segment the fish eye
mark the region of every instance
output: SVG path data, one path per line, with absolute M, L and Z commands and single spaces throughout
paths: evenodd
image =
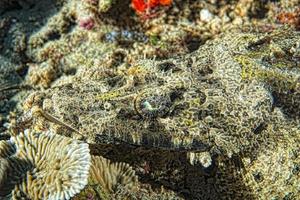
M 154 94 L 143 94 L 138 97 L 135 103 L 135 108 L 138 114 L 142 116 L 144 118 L 152 118 L 162 117 L 168 113 L 170 109 L 170 107 L 172 103 L 170 96 L 167 94 L 162 94 L 156 93 Z

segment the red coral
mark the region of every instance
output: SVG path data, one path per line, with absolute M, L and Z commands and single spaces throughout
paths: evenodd
M 151 9 L 156 7 L 160 5 L 165 6 L 167 6 L 171 4 L 172 2 L 172 0 L 132 0 L 132 6 L 137 13 L 142 14 L 149 11 Z
M 137 12 L 141 13 L 146 11 L 147 5 L 144 1 L 145 0 L 132 0 L 132 6 L 136 11 Z
M 172 2 L 172 0 L 161 0 L 158 2 L 162 5 L 167 6 L 171 4 Z

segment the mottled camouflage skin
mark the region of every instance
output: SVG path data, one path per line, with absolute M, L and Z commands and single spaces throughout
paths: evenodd
M 299 120 L 299 110 L 291 111 L 293 107 L 299 107 L 299 37 L 299 33 L 286 30 L 281 30 L 273 33 L 242 33 L 228 34 L 203 46 L 198 50 L 186 56 L 162 61 L 148 60 L 143 60 L 130 66 L 123 65 L 115 67 L 106 68 L 103 62 L 103 66 L 87 67 L 82 67 L 69 83 L 61 82 L 57 83 L 43 95 L 42 108 L 49 113 L 75 128 L 85 135 L 93 143 L 118 143 L 122 142 L 139 145 L 172 149 L 207 151 L 225 153 L 230 156 L 234 153 L 243 152 L 259 145 L 263 138 L 269 136 L 259 134 L 266 124 L 270 123 L 270 116 L 274 108 L 286 99 L 292 99 L 292 102 L 287 102 L 281 112 L 286 112 L 294 120 Z

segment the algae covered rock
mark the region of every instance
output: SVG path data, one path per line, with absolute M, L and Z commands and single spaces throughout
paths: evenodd
M 299 33 L 284 29 L 265 34 L 257 32 L 251 33 L 243 32 L 229 33 L 218 39 L 208 43 L 193 53 L 180 57 L 161 61 L 149 60 L 142 60 L 131 65 L 122 65 L 115 67 L 102 67 L 98 65 L 94 67 L 83 67 L 77 72 L 72 81 L 66 84 L 58 83 L 46 92 L 40 104 L 44 110 L 83 133 L 91 143 L 125 143 L 172 149 L 207 151 L 219 154 L 231 155 L 249 150 L 253 147 L 263 145 L 266 134 L 261 134 L 266 124 L 272 123 L 269 117 L 275 107 L 279 107 L 284 112 L 299 106 L 299 61 L 296 53 L 298 48 Z M 293 120 L 299 120 L 298 109 L 285 113 Z

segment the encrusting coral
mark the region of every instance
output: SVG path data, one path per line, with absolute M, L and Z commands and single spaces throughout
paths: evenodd
M 12 137 L 6 144 L 15 147 L 15 153 L 6 157 L 9 164 L 7 174 L 6 191 L 0 196 L 12 194 L 13 199 L 25 198 L 32 199 L 37 199 L 60 200 L 69 199 L 81 191 L 87 183 L 90 165 L 90 157 L 88 145 L 82 142 L 54 134 L 49 131 L 41 133 L 36 133 L 27 129 L 25 132 Z
M 284 24 L 299 29 L 299 17 L 298 0 L 265 1 L 253 0 L 222 1 L 134 0 L 130 9 L 130 0 L 53 0 L 49 1 L 21 0 L 4 0 L 0 5 L 7 9 L 4 14 L 1 7 L 0 32 L 0 59 L 0 72 L 0 83 L 17 85 L 22 81 L 15 78 L 26 76 L 25 82 L 38 90 L 40 86 L 48 90 L 35 91 L 39 94 L 24 104 L 32 112 L 37 100 L 42 114 L 33 118 L 45 119 L 40 123 L 25 124 L 56 133 L 68 126 L 68 131 L 64 131 L 64 135 L 75 137 L 74 132 L 84 133 L 88 141 L 94 145 L 121 145 L 150 147 L 151 151 L 156 151 L 157 147 L 184 155 L 187 151 L 190 162 L 205 172 L 200 183 L 213 183 L 217 189 L 209 192 L 207 196 L 216 193 L 226 199 L 296 199 L 299 193 L 299 147 L 300 85 L 299 66 L 300 52 L 299 33 L 291 29 L 275 29 Z M 51 166 L 44 167 L 45 161 L 37 162 L 35 152 L 22 150 L 24 155 L 17 154 L 21 141 L 36 140 L 22 133 L 10 141 L 0 141 L 0 173 L 9 176 L 0 178 L 1 196 L 5 196 L 12 192 L 14 198 L 47 198 L 46 190 L 41 182 L 52 183 L 56 178 L 43 176 L 52 170 Z M 196 173 L 190 171 L 180 176 L 175 171 L 172 176 L 160 170 L 151 169 L 155 164 L 146 162 L 138 172 L 161 180 L 172 186 L 172 190 L 180 192 L 171 180 L 171 176 L 183 180 L 182 188 L 193 183 L 184 182 Z M 98 178 L 102 190 L 106 192 L 129 192 L 121 187 L 104 184 L 115 179 L 113 174 L 98 172 L 104 175 Z M 13 93 L 3 88 L 0 99 L 1 126 L 4 122 L 2 113 L 11 110 L 13 106 L 7 106 L 6 102 L 14 102 Z M 244 25 L 254 21 L 255 27 L 242 26 L 242 31 L 226 33 L 216 40 L 204 43 L 234 25 Z M 21 70 L 6 71 L 13 65 L 7 64 L 5 56 L 23 64 Z M 114 172 L 113 164 L 101 158 L 101 172 L 105 166 Z M 203 191 L 201 187 L 194 186 L 193 193 L 201 199 Z M 12 178 L 19 177 L 10 184 L 3 186 L 3 181 Z M 146 59 L 137 62 L 143 56 L 158 56 L 153 60 Z M 54 156 L 50 150 L 46 150 L 43 159 Z M 283 120 L 273 119 L 276 113 L 282 116 Z M 9 126 L 1 127 L 0 132 L 8 130 Z M 140 11 L 139 15 L 134 15 L 133 9 Z M 42 7 L 49 11 L 44 16 Z M 199 184 L 199 179 L 194 179 L 195 185 Z M 20 27 L 24 26 L 29 25 L 22 31 Z M 20 12 L 20 16 L 10 14 Z M 54 123 L 48 124 L 50 117 Z M 168 56 L 169 60 L 160 60 Z M 37 24 L 34 29 L 31 24 Z

